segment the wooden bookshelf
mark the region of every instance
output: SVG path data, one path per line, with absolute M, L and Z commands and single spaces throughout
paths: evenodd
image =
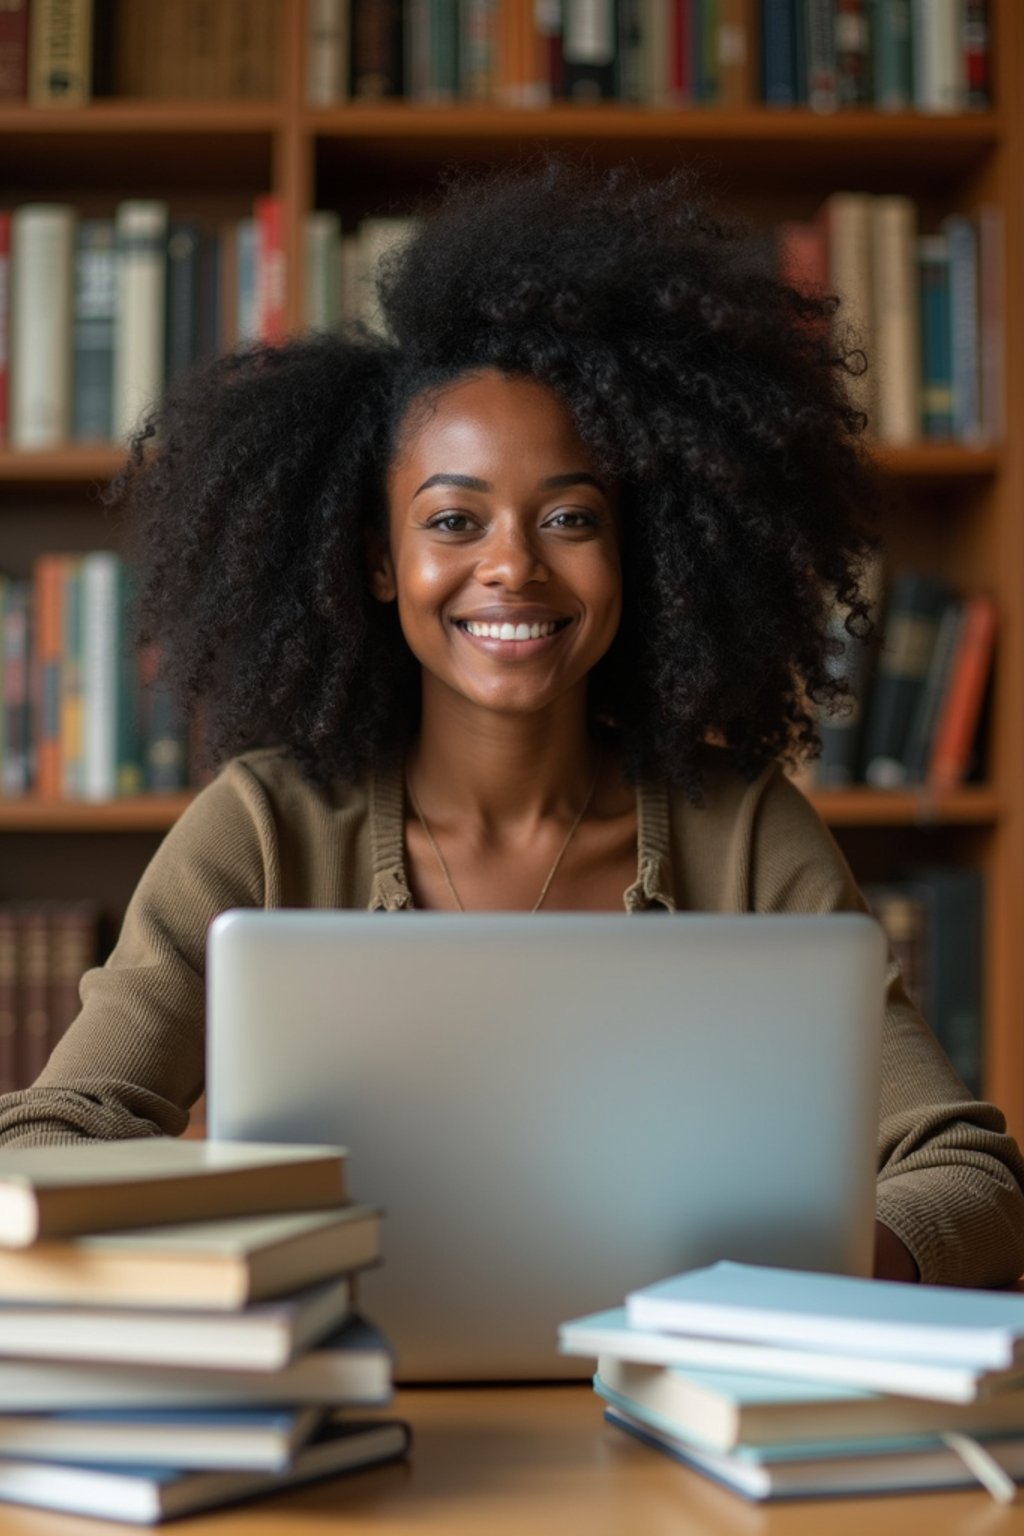
M 894 551 L 968 589 L 992 591 L 1002 618 L 986 782 L 933 801 L 921 793 L 854 790 L 812 796 L 860 877 L 877 879 L 886 866 L 931 859 L 981 866 L 988 881 L 986 1088 L 1024 1137 L 1024 603 L 1024 441 L 1014 427 L 1024 405 L 1024 293 L 1014 278 L 1024 267 L 1024 9 L 1017 0 L 991 0 L 996 110 L 953 116 L 765 109 L 661 111 L 615 105 L 534 110 L 390 103 L 310 109 L 305 101 L 305 2 L 290 0 L 281 7 L 281 91 L 274 101 L 233 103 L 102 101 L 74 111 L 0 107 L 7 205 L 53 196 L 96 208 L 128 196 L 165 197 L 184 213 L 220 202 L 231 208 L 269 190 L 284 199 L 290 323 L 302 321 L 303 218 L 316 207 L 340 209 L 346 223 L 363 213 L 394 211 L 431 188 L 442 166 L 499 164 L 543 143 L 603 164 L 627 158 L 657 172 L 690 156 L 752 218 L 806 217 L 828 192 L 840 188 L 909 193 L 936 215 L 998 203 L 1005 217 L 1005 442 L 977 446 L 931 442 L 876 451 L 898 494 L 890 535 Z M 45 878 L 55 895 L 77 894 L 99 858 L 103 900 L 122 908 L 142 866 L 190 797 L 174 796 L 99 805 L 0 800 L 3 895 L 38 894 Z M 109 537 L 95 491 L 123 462 L 117 446 L 98 445 L 38 454 L 0 453 L 0 525 L 21 562 L 62 537 L 75 549 Z

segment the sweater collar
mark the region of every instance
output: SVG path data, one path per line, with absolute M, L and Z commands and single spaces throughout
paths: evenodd
M 369 800 L 373 869 L 369 911 L 393 911 L 413 909 L 414 904 L 406 873 L 404 841 L 405 803 L 404 773 L 399 763 L 370 774 Z M 637 785 L 638 849 L 636 878 L 624 892 L 623 903 L 627 913 L 661 908 L 670 912 L 676 911 L 671 858 L 669 793 L 664 782 Z

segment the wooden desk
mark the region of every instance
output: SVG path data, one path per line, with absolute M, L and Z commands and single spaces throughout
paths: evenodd
M 980 1491 L 755 1506 L 603 1425 L 599 1402 L 587 1387 L 569 1387 L 406 1391 L 397 1398 L 397 1411 L 412 1423 L 416 1438 L 412 1462 L 395 1464 L 171 1524 L 166 1530 L 193 1536 L 433 1536 L 711 1536 L 937 1536 L 1024 1536 L 1024 1505 L 1002 1508 Z M 120 1536 L 138 1528 L 0 1505 L 0 1536 Z

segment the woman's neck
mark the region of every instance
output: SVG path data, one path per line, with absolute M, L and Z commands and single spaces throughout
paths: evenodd
M 475 824 L 484 835 L 515 827 L 524 831 L 548 818 L 572 820 L 593 784 L 598 752 L 587 728 L 586 701 L 581 697 L 560 701 L 559 709 L 526 716 L 467 709 L 459 699 L 436 701 L 425 696 L 420 736 L 409 754 L 408 771 L 417 798 L 434 822 Z

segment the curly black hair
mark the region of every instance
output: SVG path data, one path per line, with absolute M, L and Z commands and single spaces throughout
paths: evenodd
M 712 213 L 685 170 L 650 181 L 632 166 L 601 171 L 556 157 L 479 179 L 449 176 L 440 201 L 382 272 L 378 287 L 388 338 L 355 328 L 226 355 L 172 390 L 133 441 L 129 463 L 108 498 L 128 514 L 138 574 L 142 637 L 159 645 L 166 673 L 187 708 L 201 710 L 214 759 L 266 744 L 283 744 L 313 781 L 352 777 L 401 751 L 417 727 L 418 675 L 393 609 L 371 598 L 365 557 L 366 530 L 386 526 L 385 477 L 413 407 L 464 374 L 488 368 L 536 379 L 558 393 L 598 463 L 618 481 L 624 531 L 624 620 L 615 644 L 593 679 L 594 718 L 614 720 L 630 775 L 661 774 L 700 798 L 700 746 L 710 738 L 731 749 L 740 772 L 753 777 L 768 761 L 816 752 L 814 707 L 844 694 L 828 623 L 836 602 L 848 609 L 850 630 L 866 635 L 872 623 L 861 587 L 882 493 L 862 438 L 865 422 L 847 389 L 865 359 L 835 324 L 836 298 L 802 293 L 778 280 L 750 228 Z

